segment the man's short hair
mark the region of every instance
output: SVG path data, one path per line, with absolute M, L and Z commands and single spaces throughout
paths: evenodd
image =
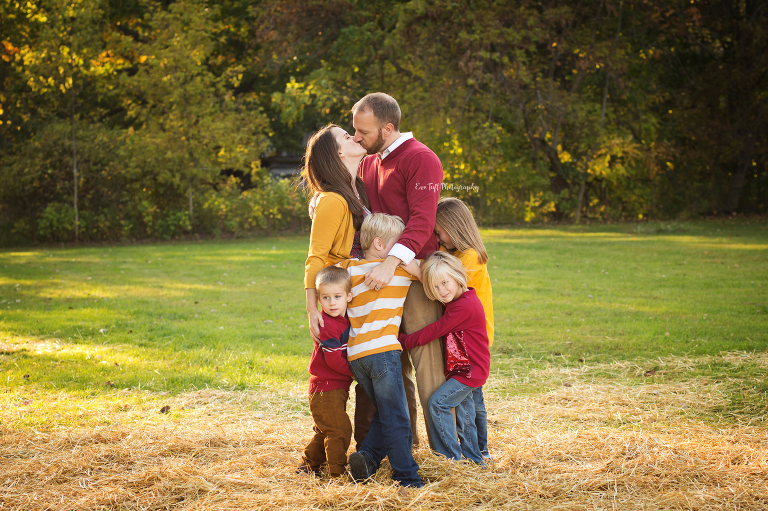
M 330 266 L 324 268 L 318 272 L 315 278 L 315 288 L 318 289 L 324 285 L 337 285 L 344 286 L 347 293 L 351 293 L 351 281 L 349 273 L 346 269 L 334 266 Z
M 384 93 L 376 92 L 367 95 L 358 101 L 352 108 L 353 115 L 359 110 L 363 112 L 371 111 L 379 122 L 381 127 L 388 123 L 392 124 L 395 131 L 399 131 L 401 116 L 401 110 L 396 100 L 392 97 Z
M 366 217 L 361 227 L 360 236 L 361 247 L 365 252 L 370 248 L 375 238 L 380 238 L 385 245 L 394 237 L 399 237 L 405 228 L 405 224 L 400 217 L 381 213 L 372 213 Z
M 440 301 L 434 286 L 445 276 L 450 276 L 458 283 L 463 292 L 468 288 L 466 271 L 461 261 L 456 257 L 446 252 L 434 252 L 427 257 L 420 265 L 422 276 L 423 286 L 425 294 L 429 299 Z

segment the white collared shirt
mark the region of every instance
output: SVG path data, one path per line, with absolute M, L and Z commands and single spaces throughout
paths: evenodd
M 403 143 L 408 140 L 414 138 L 412 132 L 408 132 L 404 133 L 401 133 L 400 137 L 391 144 L 379 154 L 382 160 L 385 158 L 393 151 Z
M 388 255 L 394 256 L 401 260 L 403 263 L 408 264 L 414 259 L 416 254 L 411 250 L 402 244 L 396 243 L 389 252 Z M 401 134 L 399 138 L 392 143 L 389 147 L 382 151 L 379 155 L 382 160 L 388 156 L 392 152 L 403 143 L 413 138 L 413 132 L 406 132 Z

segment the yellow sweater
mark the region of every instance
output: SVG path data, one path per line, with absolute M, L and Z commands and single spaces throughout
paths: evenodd
M 306 260 L 304 281 L 305 289 L 315 289 L 315 275 L 323 268 L 349 258 L 354 238 L 353 217 L 345 200 L 340 194 L 329 192 L 321 192 L 317 200 L 311 230 L 308 256 Z
M 441 245 L 440 250 L 450 253 L 458 258 L 462 263 L 467 273 L 468 281 L 468 287 L 474 288 L 485 312 L 489 346 L 493 345 L 494 337 L 494 327 L 492 293 L 492 287 L 486 264 L 479 263 L 479 257 L 476 251 L 472 249 L 462 252 L 458 250 L 448 251 Z

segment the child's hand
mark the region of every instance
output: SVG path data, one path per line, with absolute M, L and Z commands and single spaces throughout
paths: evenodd
M 410 263 L 406 265 L 402 263 L 400 265 L 404 270 L 410 274 L 415 277 L 420 281 L 422 276 L 420 267 L 417 260 L 413 259 Z

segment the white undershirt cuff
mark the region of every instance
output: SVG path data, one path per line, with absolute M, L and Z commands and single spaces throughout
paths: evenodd
M 407 265 L 414 259 L 416 254 L 411 250 L 402 244 L 396 243 L 389 252 L 388 256 L 394 256 L 400 259 L 403 263 Z

